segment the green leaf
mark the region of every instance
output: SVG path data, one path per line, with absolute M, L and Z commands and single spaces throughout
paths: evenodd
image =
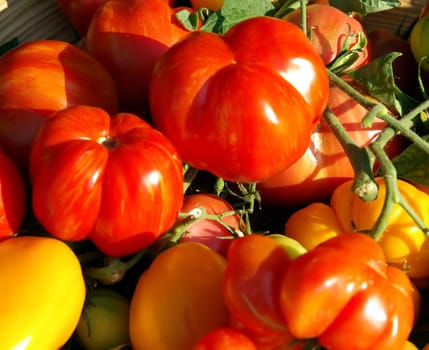
M 392 160 L 397 170 L 398 177 L 409 181 L 429 187 L 429 155 L 414 144 L 412 144 L 405 149 L 400 155 L 396 157 Z M 422 137 L 426 142 L 429 142 L 429 134 Z
M 266 0 L 225 0 L 223 7 L 219 10 L 210 14 L 204 24 L 200 29 L 202 31 L 207 31 L 222 34 L 226 32 L 231 27 L 237 23 L 245 19 L 258 16 L 273 16 L 275 13 L 275 6 L 270 2 Z
M 177 20 L 182 24 L 185 29 L 192 31 L 197 29 L 198 28 L 199 20 L 199 16 L 198 11 L 191 13 L 188 9 L 184 9 L 177 12 L 176 15 Z
M 354 12 L 362 15 L 366 15 L 372 13 L 383 11 L 399 7 L 401 4 L 399 0 L 329 0 L 329 4 L 347 13 Z
M 401 91 L 395 84 L 392 62 L 402 54 L 398 52 L 392 52 L 384 56 L 375 59 L 369 63 L 357 69 L 348 72 L 348 75 L 357 82 L 372 96 L 396 112 L 400 115 L 403 115 L 419 104 L 419 101 L 418 101 Z

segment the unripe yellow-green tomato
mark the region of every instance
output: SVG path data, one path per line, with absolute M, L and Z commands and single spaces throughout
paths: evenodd
M 86 289 L 81 267 L 79 260 L 67 244 L 54 238 L 30 236 L 20 236 L 10 238 L 0 243 L 0 349 L 39 350 L 59 350 L 73 334 L 80 317 L 84 305 Z
M 85 350 L 106 350 L 116 348 L 122 345 L 126 345 L 130 343 L 129 336 L 129 300 L 124 296 L 111 288 L 105 287 L 101 287 L 89 292 L 83 312 L 75 332 L 75 339 Z
M 198 9 L 203 7 L 208 9 L 211 10 L 216 11 L 220 10 L 223 6 L 224 4 L 224 0 L 190 0 L 191 4 L 194 9 Z
M 410 34 L 410 47 L 413 54 L 417 62 L 420 62 L 422 59 L 422 67 L 425 71 L 429 72 L 429 16 L 425 16 L 417 21 Z

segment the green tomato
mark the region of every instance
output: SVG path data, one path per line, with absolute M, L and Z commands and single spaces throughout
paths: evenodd
M 101 287 L 89 292 L 83 312 L 74 334 L 76 340 L 85 350 L 106 350 L 120 347 L 126 344 L 130 344 L 129 335 L 129 300 L 114 290 L 106 287 Z
M 413 54 L 417 62 L 419 62 L 423 59 L 422 63 L 422 67 L 425 71 L 429 72 L 429 16 L 425 16 L 418 21 L 413 28 L 410 35 L 410 47 Z

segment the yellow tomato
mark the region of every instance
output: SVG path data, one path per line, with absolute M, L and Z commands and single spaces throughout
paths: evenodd
M 194 9 L 198 9 L 203 7 L 208 9 L 211 10 L 216 11 L 220 10 L 223 6 L 224 4 L 224 0 L 190 0 L 191 4 Z
M 315 202 L 302 209 L 295 212 L 288 219 L 285 226 L 285 235 L 298 241 L 302 246 L 308 250 L 312 249 L 320 243 L 340 234 L 344 231 L 343 230 L 332 208 L 327 204 Z
M 354 195 L 351 189 L 352 181 L 349 181 L 336 188 L 331 198 L 331 206 L 335 212 L 345 232 L 349 232 L 353 230 L 364 231 L 372 229 L 376 222 L 381 212 L 383 206 L 386 193 L 386 188 L 382 178 L 377 178 L 376 180 L 379 186 L 378 198 L 370 202 L 364 202 Z M 426 235 L 408 214 L 399 204 L 395 204 L 393 209 L 389 218 L 388 224 L 379 242 L 382 247 L 388 262 L 400 266 L 405 263 L 410 256 L 418 253 L 426 239 Z M 397 180 L 397 185 L 401 194 L 428 227 L 429 224 L 429 195 L 421 191 L 411 184 L 401 180 Z
M 0 284 L 1 288 L 0 309 L 0 349 L 33 350 L 58 350 L 71 337 L 80 317 L 85 298 L 85 285 L 80 263 L 73 251 L 63 242 L 52 238 L 23 236 L 10 238 L 0 243 Z
M 143 272 L 136 286 L 130 305 L 130 333 L 131 343 L 134 350 L 190 350 L 197 339 L 210 330 L 229 324 L 229 312 L 223 300 L 222 287 L 223 277 L 226 266 L 226 259 L 203 244 L 195 242 L 184 242 L 170 248 L 158 255 L 147 270 Z

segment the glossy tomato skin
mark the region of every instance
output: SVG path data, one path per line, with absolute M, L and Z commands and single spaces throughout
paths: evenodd
M 326 241 L 307 253 L 297 258 L 289 264 L 282 280 L 281 305 L 291 334 L 299 338 L 317 338 L 322 346 L 332 349 L 341 349 L 350 348 L 350 336 L 359 329 L 360 338 L 353 341 L 352 349 L 400 349 L 407 340 L 412 328 L 414 319 L 414 306 L 412 296 L 409 292 L 410 284 L 409 280 L 403 272 L 386 264 L 382 250 L 375 240 L 364 234 L 351 233 L 338 236 Z
M 24 179 L 16 163 L 0 148 L 0 185 L 1 189 L 0 204 L 0 241 L 17 233 L 23 221 L 27 206 L 27 191 Z
M 220 327 L 212 330 L 205 334 L 193 345 L 192 350 L 223 350 L 227 349 L 244 350 L 257 350 L 255 345 L 250 338 L 249 338 L 242 332 L 235 328 L 231 327 Z
M 5 349 L 22 349 L 29 350 L 52 349 L 60 349 L 72 335 L 80 317 L 85 298 L 85 283 L 79 261 L 74 253 L 65 243 L 53 238 L 30 236 L 17 236 L 0 242 L 0 283 L 2 290 L 0 324 L 0 348 Z
M 326 4 L 311 4 L 306 7 L 306 17 L 307 27 L 311 32 L 311 41 L 315 49 L 322 58 L 325 64 L 329 64 L 337 57 L 341 50 L 341 46 L 344 42 L 349 32 L 355 35 L 361 31 L 366 38 L 367 35 L 362 24 L 355 18 L 350 16 L 333 6 Z M 357 68 L 369 62 L 371 53 L 370 42 L 359 55 L 358 58 L 348 69 Z M 297 9 L 287 14 L 283 19 L 292 22 L 301 28 L 301 10 Z M 350 49 L 358 42 L 356 38 L 350 42 Z
M 223 285 L 225 302 L 234 318 L 234 322 L 238 322 L 243 329 L 247 329 L 256 334 L 263 334 L 275 332 L 280 333 L 287 333 L 286 325 L 279 304 L 280 282 L 285 269 L 292 259 L 280 244 L 271 238 L 258 234 L 251 234 L 235 239 L 231 244 L 228 252 L 227 263 Z
M 275 174 L 298 159 L 308 145 L 310 134 L 319 119 L 328 97 L 328 82 L 325 68 L 320 58 L 314 51 L 306 36 L 295 26 L 285 21 L 269 17 L 256 17 L 240 22 L 221 36 L 211 32 L 194 32 L 169 49 L 158 62 L 152 76 L 149 95 L 151 114 L 156 126 L 166 134 L 178 148 L 184 160 L 196 168 L 208 170 L 217 176 L 231 181 L 256 182 Z M 170 94 L 165 94 L 167 88 Z
M 79 48 L 69 43 L 56 40 L 41 40 L 23 44 L 8 52 L 0 58 L 0 140 L 6 151 L 18 164 L 22 168 L 27 170 L 28 154 L 31 143 L 39 127 L 50 114 L 72 105 L 81 104 L 96 106 L 106 109 L 110 114 L 118 111 L 118 99 L 116 86 L 111 75 L 99 62 Z
M 215 328 L 228 326 L 229 320 L 229 312 L 223 300 L 222 289 L 222 284 L 226 263 L 226 259 L 203 244 L 196 242 L 184 242 L 167 249 L 157 256 L 149 268 L 142 273 L 132 296 L 130 311 L 130 334 L 132 347 L 136 350 L 146 349 L 167 350 L 189 350 L 201 336 Z
M 229 230 L 214 220 L 203 218 L 186 227 L 186 230 L 180 239 L 180 242 L 191 241 L 196 241 L 205 244 L 226 258 L 229 245 L 234 237 Z M 208 193 L 195 193 L 185 196 L 184 198 L 181 210 L 182 213 L 188 213 L 197 208 L 203 208 L 207 214 L 214 214 L 219 215 L 231 213 L 222 217 L 222 222 L 234 230 L 240 231 L 243 226 L 239 215 L 234 213 L 234 209 L 231 204 L 225 199 L 216 195 Z
M 304 207 L 315 201 L 327 202 L 335 188 L 354 177 L 354 170 L 340 143 L 323 118 L 312 135 L 310 144 L 303 156 L 290 167 L 257 185 L 264 203 L 274 206 L 296 208 Z M 328 106 L 337 117 L 354 142 L 359 146 L 367 145 L 374 140 L 387 124 L 382 121 L 375 121 L 369 129 L 362 126 L 361 121 L 368 111 L 338 87 L 330 87 Z M 395 138 L 386 145 L 385 149 L 388 155 L 392 157 L 400 153 L 403 148 L 403 139 Z
M 159 235 L 168 230 L 175 221 L 183 200 L 183 175 L 181 159 L 175 148 L 167 138 L 142 119 L 133 114 L 121 113 L 111 116 L 100 108 L 85 106 L 74 106 L 61 111 L 46 120 L 32 145 L 30 166 L 32 185 L 33 210 L 36 217 L 49 233 L 64 240 L 76 241 L 89 238 L 107 255 L 118 256 L 132 254 L 154 242 Z
M 154 66 L 159 57 L 173 44 L 190 32 L 180 25 L 175 18 L 175 13 L 179 9 L 170 7 L 166 0 L 133 0 L 129 1 L 111 0 L 105 3 L 94 16 L 88 29 L 84 49 L 105 65 L 114 78 L 118 86 L 121 106 L 121 111 L 132 112 L 146 112 L 149 80 Z

